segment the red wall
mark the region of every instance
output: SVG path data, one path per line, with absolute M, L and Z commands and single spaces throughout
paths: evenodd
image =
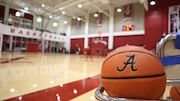
M 146 46 L 147 49 L 151 49 L 155 47 L 156 45 L 156 44 L 161 37 L 163 33 L 163 32 L 168 33 L 168 10 L 169 6 L 178 5 L 180 4 L 180 0 L 154 0 L 156 1 L 156 5 L 154 6 L 149 6 L 149 8 L 148 12 L 145 13 L 145 33 L 144 42 Z M 151 0 L 149 0 L 150 3 Z
M 76 51 L 75 52 L 76 47 L 76 43 L 79 47 L 80 49 L 80 54 L 83 54 L 84 52 L 84 38 L 79 38 L 77 39 L 71 39 L 70 49 L 70 53 L 75 53 Z
M 139 45 L 144 44 L 144 35 L 135 35 L 133 36 L 115 36 L 114 39 L 114 48 L 115 48 L 125 45 L 129 44 L 130 45 L 134 45 L 141 46 Z
M 27 48 L 26 52 L 38 52 L 38 43 L 29 43 L 27 44 Z
M 103 55 L 104 48 L 105 48 L 104 44 L 100 43 L 95 44 L 94 42 L 93 44 L 93 38 L 89 38 L 88 43 L 91 44 L 92 50 L 92 55 L 96 55 L 101 56 Z M 71 39 L 71 43 L 70 47 L 71 45 L 70 52 L 74 54 L 75 52 L 76 45 L 77 43 L 80 48 L 81 49 L 80 54 L 84 54 L 85 51 L 86 53 L 86 49 L 84 49 L 84 38 L 80 38 L 76 39 Z M 103 40 L 107 42 L 108 45 L 108 37 L 103 37 Z M 96 52 L 97 48 L 99 51 L 99 52 L 97 55 Z M 106 47 L 108 47 L 107 45 Z

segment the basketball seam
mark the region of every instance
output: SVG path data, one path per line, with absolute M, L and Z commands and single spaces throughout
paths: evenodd
M 180 92 L 176 89 L 178 88 L 176 86 L 175 89 L 178 95 L 180 96 Z
M 106 79 L 130 79 L 143 78 L 150 78 L 164 76 L 165 74 L 164 72 L 163 74 L 159 74 L 148 76 L 140 76 L 126 77 L 109 77 L 101 76 L 101 78 Z
M 118 54 L 120 54 L 130 52 L 135 52 L 147 54 L 155 58 L 160 61 L 158 58 L 151 54 L 145 52 L 132 50 L 130 51 L 119 52 L 115 54 L 114 54 L 108 58 L 103 62 L 103 66 L 105 62 L 114 56 Z

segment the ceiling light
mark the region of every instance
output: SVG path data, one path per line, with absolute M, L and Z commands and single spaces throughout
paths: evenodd
M 65 11 L 62 11 L 62 14 L 65 14 Z
M 42 22 L 42 18 L 38 17 L 37 20 L 37 22 Z
M 15 14 L 15 16 L 20 17 L 20 15 L 21 15 L 19 11 L 18 10 Z
M 50 15 L 49 18 L 52 18 L 54 16 Z
M 82 4 L 78 4 L 78 8 L 82 8 Z
M 24 10 L 29 10 L 29 8 L 27 7 L 25 7 Z
M 54 22 L 53 25 L 55 27 L 59 26 L 58 25 L 57 22 Z
M 45 4 L 40 5 L 43 7 L 45 7 Z
M 67 21 L 64 21 L 64 24 L 67 24 Z
M 156 4 L 156 2 L 155 1 L 151 1 L 150 4 L 151 6 L 152 4 L 152 6 Z
M 123 10 L 119 8 L 118 7 L 117 12 L 121 12 Z
M 78 16 L 77 21 L 80 21 L 82 19 L 79 17 Z
M 98 14 L 96 13 L 95 12 L 94 17 L 98 17 Z

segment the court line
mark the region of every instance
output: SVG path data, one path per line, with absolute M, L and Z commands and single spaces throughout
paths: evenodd
M 79 80 L 65 84 L 61 85 L 46 89 L 38 91 L 33 93 L 22 95 L 12 98 L 4 100 L 2 101 L 16 101 L 20 98 L 22 99 L 20 100 L 27 101 L 68 101 L 85 93 L 98 87 L 100 83 L 100 75 L 96 75 L 91 77 L 90 77 L 80 80 Z
M 15 61 L 26 58 L 24 57 L 15 57 L 17 58 L 12 58 L 8 60 L 2 61 L 0 61 L 0 64 L 7 63 Z

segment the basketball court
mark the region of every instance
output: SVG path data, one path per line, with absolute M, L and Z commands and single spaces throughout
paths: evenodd
M 138 96 L 144 94 L 146 97 L 152 94 L 155 99 L 161 97 L 161 100 L 171 100 L 170 93 L 171 87 L 175 85 L 180 85 L 180 34 L 177 32 L 180 32 L 180 0 L 167 0 L 167 2 L 160 0 L 0 0 L 0 10 L 3 14 L 0 14 L 0 101 L 99 101 L 100 99 L 113 100 L 117 100 L 118 98 L 112 97 L 107 94 L 102 85 L 104 77 L 108 81 L 112 80 L 112 85 L 116 79 L 118 82 L 114 87 L 116 92 L 126 92 L 131 95 L 136 94 L 135 90 L 129 89 L 131 85 L 132 81 L 138 81 L 139 77 L 142 81 L 135 84 L 141 87 L 142 92 L 146 88 L 150 89 L 155 88 L 153 84 L 154 83 L 158 84 L 157 89 L 153 90 L 149 93 L 141 92 L 141 94 L 137 92 Z M 121 46 L 128 46 L 133 45 L 139 47 L 143 50 L 145 47 L 148 51 L 133 50 L 133 55 L 122 55 L 130 58 L 125 63 L 121 56 L 105 63 L 104 61 L 107 55 L 115 49 Z M 139 67 L 142 68 L 141 73 L 137 74 L 134 71 L 138 70 L 133 67 L 135 52 L 139 55 L 138 63 L 142 62 Z M 125 76 L 121 78 L 121 75 L 117 74 L 117 71 L 124 71 L 129 63 L 131 66 L 131 73 L 136 75 L 129 76 L 125 71 Z M 103 70 L 109 75 L 101 76 L 101 73 L 103 62 L 106 66 L 107 70 Z M 110 67 L 112 63 L 117 65 L 111 67 L 116 68 L 116 72 L 112 72 Z M 124 67 L 122 68 L 118 68 L 119 64 L 118 58 Z M 120 86 L 119 81 L 128 88 Z M 153 92 L 160 92 L 154 97 Z M 142 53 L 146 55 L 148 54 L 149 57 L 142 56 Z M 165 91 L 162 97 L 161 96 L 165 86 Z M 131 83 L 127 82 L 127 78 L 131 80 Z M 110 58 L 118 54 L 117 53 L 110 56 Z M 127 53 L 124 50 L 119 53 Z M 163 67 L 159 61 L 159 59 L 163 63 Z M 164 85 L 160 91 L 161 84 Z M 137 86 L 133 86 L 136 90 L 137 90 Z M 119 91 L 122 87 L 124 91 Z M 88 56 L 92 56 L 92 58 L 87 58 Z M 144 74 L 144 71 L 150 70 Z M 154 82 L 146 83 L 152 80 Z M 112 73 L 114 77 L 110 77 Z M 146 85 L 151 85 L 149 88 Z M 128 99 L 121 98 L 125 100 L 130 100 Z M 157 68 L 155 67 L 161 67 L 161 69 Z M 145 85 L 140 86 L 141 83 Z M 154 65 L 154 63 L 159 65 Z
M 93 61 L 85 61 L 86 56 L 84 55 L 69 54 L 61 53 L 43 53 L 45 54 L 39 53 L 5 53 L 5 52 L 1 54 L 0 73 L 1 74 L 0 81 L 1 88 L 0 93 L 0 100 L 13 101 L 21 100 L 25 99 L 29 101 L 35 99 L 40 99 L 38 100 L 47 99 L 55 99 L 58 101 L 64 97 L 69 99 L 67 100 L 76 101 L 81 101 L 85 99 L 88 101 L 97 101 L 94 95 L 97 88 L 101 83 L 100 80 L 100 75 L 102 62 L 103 62 L 105 57 L 99 56 L 93 56 Z M 166 67 L 165 68 L 167 79 L 179 79 L 180 65 L 175 65 Z M 166 90 L 163 97 L 165 100 L 169 95 L 169 90 L 171 85 L 167 85 Z M 54 91 L 52 89 L 57 89 L 65 87 L 64 90 Z M 50 95 L 46 96 L 42 92 L 46 92 Z M 43 97 L 40 96 L 45 96 Z
M 86 56 L 84 55 L 65 54 L 61 53 L 62 54 L 51 53 L 47 54 L 37 53 L 2 53 L 1 56 L 1 62 L 0 66 L 2 70 L 0 70 L 1 74 L 1 83 L 2 87 L 1 89 L 0 100 L 4 100 L 4 99 L 22 96 L 22 99 L 24 94 L 28 94 L 34 92 L 47 89 L 48 88 L 52 88 L 56 86 L 62 86 L 67 84 L 78 80 L 82 80 L 82 81 L 92 77 L 99 77 L 96 75 L 100 75 L 101 67 L 104 57 L 100 56 L 93 56 L 93 62 L 89 61 L 85 61 Z M 77 89 L 82 90 L 87 88 L 83 88 L 83 86 L 79 88 L 78 85 L 75 85 L 74 88 L 67 90 L 66 93 L 73 93 L 73 89 Z M 99 83 L 99 79 L 98 78 L 95 82 L 97 87 Z M 93 84 L 88 84 L 84 81 L 84 85 L 88 85 L 90 86 Z M 77 94 L 82 91 L 77 90 Z

